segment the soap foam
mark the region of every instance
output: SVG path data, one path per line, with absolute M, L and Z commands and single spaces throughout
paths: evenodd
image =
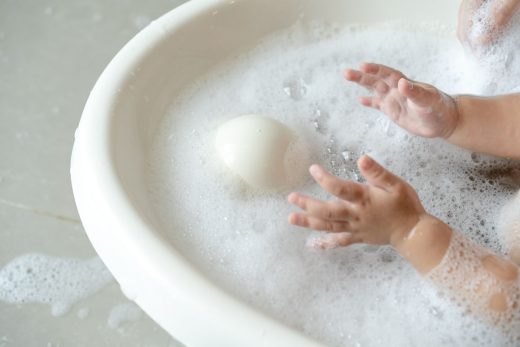
M 143 311 L 134 303 L 129 302 L 127 303 L 123 303 L 116 306 L 111 309 L 107 322 L 107 325 L 112 329 L 119 329 L 122 325 L 126 323 L 138 321 L 143 315 Z
M 461 307 L 468 309 L 477 319 L 481 319 L 483 323 L 493 324 L 509 336 L 509 345 L 515 346 L 520 343 L 520 313 L 518 309 L 520 294 L 519 280 L 498 280 L 495 274 L 488 271 L 484 265 L 485 259 L 492 256 L 489 251 L 476 244 L 462 234 L 455 232 L 452 236 L 450 244 L 441 263 L 426 276 L 444 290 L 455 303 Z M 500 297 L 505 303 L 503 311 L 494 311 L 489 308 L 490 303 L 494 297 Z
M 287 125 L 307 143 L 309 161 L 322 165 L 343 178 L 362 181 L 356 166 L 357 159 L 365 152 L 412 184 L 417 190 L 427 210 L 466 234 L 477 243 L 499 253 L 505 252 L 496 233 L 496 216 L 502 203 L 513 195 L 518 186 L 510 183 L 512 168 L 517 164 L 456 148 L 441 141 L 423 139 L 409 135 L 377 111 L 359 106 L 357 97 L 367 92 L 343 79 L 342 70 L 365 61 L 379 62 L 400 69 L 411 78 L 433 84 L 449 93 L 482 93 L 490 89 L 476 70 L 472 70 L 464 53 L 455 40 L 438 33 L 447 31 L 435 25 L 410 28 L 394 23 L 369 28 L 357 25 L 343 27 L 320 24 L 299 24 L 263 40 L 253 49 L 222 63 L 185 90 L 174 102 L 160 125 L 150 157 L 149 178 L 150 197 L 167 234 L 180 250 L 212 279 L 237 296 L 293 327 L 332 346 L 372 346 L 507 345 L 509 339 L 500 330 L 467 314 L 464 309 L 440 294 L 391 248 L 359 245 L 322 252 L 308 252 L 304 241 L 311 232 L 288 225 L 287 216 L 293 209 L 286 201 L 286 193 L 261 193 L 236 182 L 218 160 L 213 145 L 215 128 L 237 115 L 253 113 L 271 116 Z M 298 190 L 319 198 L 329 197 L 308 177 Z M 500 80 L 496 89 L 505 88 Z
M 37 253 L 31 253 L 17 257 L 4 266 L 0 271 L 0 300 L 10 303 L 39 303 L 51 305 L 51 311 L 54 316 L 60 316 L 66 314 L 75 303 L 95 293 L 113 281 L 113 277 L 98 257 L 84 260 L 69 258 L 59 258 Z
M 469 42 L 474 46 L 470 49 L 474 52 L 470 56 L 469 63 L 473 65 L 472 69 L 478 69 L 479 76 L 478 81 L 486 93 L 506 93 L 512 91 L 518 91 L 519 84 L 517 79 L 509 77 L 511 76 L 520 76 L 520 59 L 518 47 L 518 37 L 520 37 L 520 10 L 515 14 L 506 25 L 497 32 L 494 33 L 490 39 L 492 44 L 477 44 L 481 38 L 494 30 L 496 17 L 494 8 L 498 2 L 495 1 L 484 1 L 480 8 L 476 11 L 472 22 L 474 23 L 469 29 L 468 36 Z
M 498 230 L 501 238 L 504 242 L 505 253 L 508 254 L 515 263 L 520 266 L 520 193 L 517 193 L 515 197 L 513 198 L 502 208 L 499 220 Z

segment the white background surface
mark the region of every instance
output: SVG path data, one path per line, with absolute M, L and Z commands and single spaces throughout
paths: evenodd
M 185 0 L 157 0 L 149 1 L 127 0 L 96 0 L 82 1 L 60 0 L 41 1 L 33 0 L 0 0 L 0 268 L 19 255 L 36 252 L 61 257 L 88 258 L 96 256 L 80 224 L 70 187 L 69 166 L 74 132 L 89 92 L 103 69 L 122 46 L 153 19 L 181 4 Z M 0 346 L 179 346 L 159 327 L 144 315 L 135 322 L 129 322 L 115 329 L 109 327 L 108 318 L 111 310 L 117 305 L 128 302 L 115 282 L 98 293 L 76 304 L 66 316 L 52 317 L 49 305 L 25 304 L 16 305 L 0 302 Z M 90 311 L 86 318 L 78 318 L 78 311 L 86 308 Z

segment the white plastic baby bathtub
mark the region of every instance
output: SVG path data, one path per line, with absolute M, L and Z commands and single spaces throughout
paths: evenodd
M 253 309 L 225 292 L 210 281 L 176 249 L 176 245 L 165 239 L 148 201 L 144 177 L 147 149 L 151 143 L 155 128 L 172 99 L 186 84 L 209 69 L 216 62 L 244 47 L 251 45 L 270 32 L 290 25 L 304 14 L 304 20 L 320 19 L 342 22 L 368 23 L 392 20 L 404 20 L 416 22 L 437 21 L 455 26 L 458 2 L 451 0 L 192 0 L 153 22 L 128 43 L 116 56 L 101 75 L 90 95 L 77 130 L 72 159 L 71 170 L 74 195 L 85 230 L 98 253 L 120 284 L 124 292 L 171 334 L 188 346 L 321 346 L 314 341 Z

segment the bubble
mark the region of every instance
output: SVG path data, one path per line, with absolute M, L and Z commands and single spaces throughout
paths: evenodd
M 302 100 L 305 96 L 307 93 L 307 87 L 303 80 L 301 79 L 291 79 L 289 80 L 284 82 L 283 85 L 283 90 L 287 96 L 296 101 Z
M 443 312 L 436 307 L 431 307 L 430 310 L 431 315 L 438 319 L 442 319 L 443 317 Z
M 481 156 L 477 153 L 473 153 L 475 152 L 471 153 L 471 160 L 475 163 L 480 163 L 481 161 Z
M 314 127 L 317 132 L 323 134 L 326 132 L 327 128 L 326 124 L 329 117 L 329 113 L 319 108 L 317 108 L 314 112 L 314 117 L 315 117 L 312 121 Z
M 458 306 L 472 312 L 477 318 L 503 332 L 510 334 L 508 338 L 519 339 L 518 327 L 520 320 L 520 314 L 518 310 L 518 297 L 520 286 L 520 280 L 500 281 L 484 267 L 484 263 L 491 253 L 487 250 L 479 246 L 459 232 L 453 232 L 448 250 L 441 263 L 430 272 L 427 277 L 442 288 L 449 288 L 448 293 Z M 503 311 L 494 311 L 489 308 L 490 302 L 497 295 L 503 295 L 506 307 Z M 501 340 L 508 339 L 504 335 Z
M 346 162 L 350 162 L 352 161 L 354 157 L 354 153 L 348 150 L 343 150 L 341 153 L 341 155 L 344 161 Z

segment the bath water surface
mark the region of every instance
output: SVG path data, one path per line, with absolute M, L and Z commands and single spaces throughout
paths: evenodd
M 356 99 L 368 92 L 342 79 L 342 71 L 366 61 L 382 63 L 397 68 L 411 78 L 433 84 L 448 93 L 504 93 L 520 85 L 520 80 L 504 72 L 515 64 L 515 56 L 505 59 L 496 51 L 483 53 L 479 59 L 465 53 L 450 30 L 431 24 L 411 27 L 396 23 L 367 27 L 359 25 L 342 26 L 301 23 L 272 35 L 221 63 L 184 90 L 173 102 L 170 109 L 160 124 L 150 156 L 148 179 L 151 200 L 167 234 L 181 251 L 219 285 L 259 309 L 314 338 L 334 346 L 474 346 L 507 345 L 511 337 L 497 327 L 475 318 L 425 280 L 391 248 L 360 245 L 323 252 L 309 251 L 304 245 L 313 232 L 287 225 L 287 215 L 294 209 L 285 201 L 289 191 L 265 192 L 250 189 L 220 163 L 214 147 L 215 130 L 224 122 L 239 115 L 253 113 L 272 117 L 284 123 L 296 133 L 307 155 L 292 154 L 297 190 L 321 198 L 329 197 L 309 178 L 306 168 L 312 163 L 318 163 L 342 178 L 362 181 L 355 164 L 361 154 L 368 153 L 416 188 L 427 210 L 481 245 L 501 254 L 505 252 L 497 227 L 499 211 L 518 189 L 519 163 L 485 156 L 454 147 L 441 141 L 415 137 L 402 130 L 377 111 L 362 107 Z

